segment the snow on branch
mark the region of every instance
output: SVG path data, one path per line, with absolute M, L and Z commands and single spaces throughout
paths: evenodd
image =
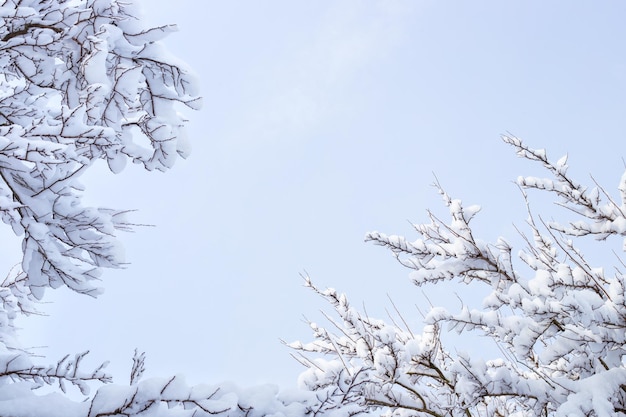
M 302 384 L 323 399 L 320 410 L 345 415 L 373 412 L 387 416 L 603 416 L 626 415 L 626 277 L 618 267 L 612 276 L 590 264 L 574 240 L 589 233 L 603 240 L 610 234 L 624 235 L 625 175 L 619 185 L 621 200 L 618 204 L 598 183 L 590 190 L 568 175 L 565 156 L 555 163 L 550 162 L 545 151 L 532 149 L 515 137 L 506 136 L 502 138 L 523 158 L 542 164 L 553 178 L 520 177 L 518 183 L 528 204 L 526 189 L 537 189 L 556 197 L 557 203 L 583 219 L 565 223 L 546 223 L 529 210 L 529 236 L 519 231 L 526 246 L 514 257 L 512 245 L 502 238 L 491 244 L 478 239 L 470 221 L 480 209 L 452 198 L 435 183 L 449 212 L 449 219 L 445 220 L 428 211 L 429 222 L 415 225 L 416 239 L 374 232 L 366 234 L 366 240 L 390 249 L 400 263 L 411 270 L 410 277 L 414 284 L 421 286 L 449 281 L 472 286 L 484 294 L 482 308 L 461 307 L 460 311 L 450 311 L 443 307 L 433 307 L 426 316 L 422 333 L 369 317 L 351 306 L 346 296 L 331 290 L 319 290 L 307 279 L 307 285 L 330 303 L 338 320 L 329 315 L 329 328 L 310 322 L 314 341 L 310 343 L 295 342 L 289 345 L 300 353 L 297 357 L 308 369 L 301 377 Z M 444 325 L 461 334 L 478 334 L 499 348 L 501 354 L 489 359 L 474 357 L 445 346 L 440 332 Z
M 59 360 L 55 365 L 45 366 L 33 365 L 30 361 L 30 357 L 22 352 L 15 353 L 11 352 L 0 353 L 0 362 L 4 366 L 0 370 L 0 381 L 8 379 L 12 381 L 29 381 L 35 383 L 35 386 L 51 385 L 56 382 L 63 393 L 67 393 L 66 382 L 71 384 L 77 387 L 83 395 L 88 395 L 90 390 L 88 383 L 97 381 L 103 383 L 108 383 L 112 381 L 111 376 L 104 372 L 107 363 L 103 363 L 96 369 L 90 372 L 84 372 L 81 367 L 81 362 L 88 352 L 75 355 L 72 360 L 69 354 Z
M 189 386 L 181 375 L 168 378 L 152 378 L 143 380 L 129 386 L 111 384 L 100 387 L 94 395 L 81 402 L 72 401 L 57 394 L 35 395 L 28 385 L 17 383 L 2 386 L 0 393 L 0 415 L 9 415 L 18 417 L 38 415 L 66 417 L 104 417 L 108 416 L 143 417 L 162 417 L 166 416 L 189 417 L 258 417 L 271 415 L 277 417 L 299 417 L 309 414 L 308 410 L 315 401 L 315 397 L 310 393 L 302 392 L 280 394 L 276 387 L 268 385 L 244 389 L 231 384 Z
M 175 29 L 173 25 L 154 28 L 141 27 L 131 2 L 112 0 L 43 1 L 31 0 L 7 0 L 0 7 L 0 65 L 2 69 L 0 77 L 0 217 L 19 235 L 24 235 L 24 256 L 22 264 L 32 295 L 39 299 L 47 288 L 66 286 L 77 292 L 96 296 L 100 290 L 94 283 L 99 280 L 102 268 L 116 268 L 124 265 L 123 253 L 115 237 L 117 232 L 132 227 L 123 211 L 86 207 L 82 204 L 78 179 L 98 159 L 106 160 L 112 172 L 121 172 L 127 160 L 143 165 L 148 170 L 168 170 L 179 156 L 186 156 L 189 150 L 184 132 L 185 118 L 178 111 L 178 103 L 196 109 L 200 104 L 194 79 L 185 67 L 166 52 L 159 40 Z
M 527 159 L 540 162 L 555 178 L 519 177 L 517 181 L 521 187 L 531 189 L 544 190 L 552 193 L 559 197 L 557 203 L 582 217 L 582 219 L 568 224 L 551 223 L 550 228 L 572 236 L 582 236 L 591 234 L 600 240 L 605 239 L 611 234 L 626 236 L 626 173 L 621 177 L 618 188 L 620 195 L 620 202 L 615 201 L 605 189 L 594 181 L 594 188 L 580 184 L 567 173 L 567 154 L 554 163 L 549 160 L 545 151 L 531 149 L 515 137 L 503 136 L 504 142 L 514 147 L 518 155 Z
M 128 160 L 150 170 L 168 171 L 179 157 L 187 157 L 189 150 L 184 129 L 187 120 L 178 110 L 200 106 L 195 79 L 184 65 L 169 55 L 159 40 L 177 28 L 173 25 L 144 29 L 131 0 L 6 0 L 0 6 L 0 218 L 23 238 L 23 259 L 0 285 L 0 416 L 36 416 L 83 417 L 130 416 L 154 417 L 158 416 L 301 417 L 317 406 L 316 396 L 310 392 L 280 393 L 272 385 L 243 389 L 227 384 L 189 386 L 182 377 L 144 379 L 145 353 L 135 352 L 128 385 L 111 384 L 113 378 L 104 372 L 105 363 L 85 372 L 85 354 L 68 355 L 52 365 L 36 365 L 34 355 L 23 349 L 16 338 L 15 321 L 19 315 L 39 314 L 34 307 L 48 288 L 67 287 L 76 292 L 94 296 L 101 290 L 96 286 L 103 269 L 124 266 L 123 252 L 116 238 L 117 232 L 133 228 L 126 211 L 84 206 L 81 197 L 80 176 L 100 159 L 106 162 L 113 173 L 121 172 Z M 77 402 L 64 394 L 74 385 L 85 399 Z
M 123 252 L 116 238 L 118 232 L 133 228 L 126 211 L 84 206 L 81 196 L 80 176 L 100 159 L 106 162 L 113 173 L 121 172 L 128 160 L 150 170 L 167 171 L 179 157 L 187 157 L 189 150 L 184 129 L 187 120 L 178 110 L 200 106 L 195 79 L 185 67 L 168 53 L 159 41 L 177 28 L 173 25 L 144 29 L 131 0 L 5 0 L 0 7 L 0 218 L 23 238 L 23 259 L 0 285 L 0 415 L 17 417 L 38 416 L 81 417 L 129 416 L 154 417 L 159 416 L 302 417 L 318 406 L 317 396 L 310 392 L 279 392 L 273 385 L 242 389 L 229 384 L 189 386 L 181 376 L 144 379 L 145 353 L 135 352 L 128 385 L 112 384 L 112 377 L 103 371 L 106 363 L 86 372 L 84 354 L 68 355 L 52 365 L 36 365 L 35 356 L 22 348 L 16 337 L 15 320 L 20 315 L 39 314 L 34 307 L 48 288 L 67 287 L 76 292 L 94 296 L 101 292 L 97 284 L 103 269 L 124 267 Z M 84 398 L 77 402 L 65 395 L 73 385 Z

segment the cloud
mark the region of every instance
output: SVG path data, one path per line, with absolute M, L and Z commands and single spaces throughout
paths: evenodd
M 356 80 L 367 72 L 377 61 L 385 59 L 391 49 L 403 40 L 406 25 L 412 14 L 412 7 L 406 2 L 383 1 L 375 2 L 355 0 L 329 3 L 304 43 L 299 42 L 296 50 L 291 49 L 274 63 L 264 77 L 264 93 L 257 97 L 249 111 L 251 122 L 248 128 L 254 130 L 253 137 L 262 136 L 266 139 L 299 136 L 326 123 L 331 123 L 354 114 L 362 104 L 359 100 L 364 95 L 354 95 Z

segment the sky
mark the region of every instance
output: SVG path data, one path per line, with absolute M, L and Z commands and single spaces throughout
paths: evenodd
M 84 176 L 87 202 L 108 207 L 135 209 L 134 221 L 150 225 L 121 236 L 129 263 L 126 269 L 106 271 L 102 280 L 106 293 L 96 300 L 61 290 L 47 292 L 46 316 L 23 319 L 22 341 L 53 360 L 71 352 L 90 350 L 93 363 L 110 360 L 109 369 L 119 383 L 127 380 L 134 348 L 147 352 L 146 376 L 186 375 L 190 383 L 232 381 L 246 387 L 264 382 L 292 387 L 302 369 L 281 341 L 312 340 L 305 320 L 324 321 L 320 310 L 331 311 L 321 299 L 303 286 L 302 275 L 308 274 L 316 285 L 345 292 L 354 305 L 364 305 L 371 316 L 386 317 L 390 297 L 411 323 L 421 322 L 416 307 L 457 297 L 480 297 L 465 288 L 413 288 L 407 273 L 386 249 L 364 242 L 365 233 L 373 230 L 415 238 L 410 223 L 427 222 L 426 209 L 446 214 L 432 183 L 436 180 L 454 197 L 483 208 L 475 220 L 477 233 L 485 240 L 514 236 L 528 214 L 514 181 L 518 175 L 541 175 L 539 167 L 519 159 L 499 138 L 507 132 L 523 139 L 530 147 L 545 148 L 554 160 L 567 153 L 571 170 L 582 182 L 591 183 L 589 174 L 613 192 L 623 171 L 626 98 L 625 3 L 617 1 L 475 1 L 342 0 L 194 1 L 143 0 L 146 26 L 176 23 L 180 30 L 165 40 L 168 50 L 191 67 L 199 79 L 204 106 L 200 112 L 186 110 L 193 153 L 167 173 L 147 173 L 132 165 L 117 176 L 97 167 Z M 18 241 L 7 254 L 7 266 L 20 259 Z M 537 195 L 535 207 L 551 207 Z

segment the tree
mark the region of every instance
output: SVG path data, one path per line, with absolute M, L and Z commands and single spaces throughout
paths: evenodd
M 449 311 L 441 307 L 433 307 L 425 317 L 425 327 L 421 333 L 413 332 L 403 319 L 398 324 L 372 318 L 351 306 L 346 297 L 331 289 L 319 290 L 307 279 L 307 284 L 333 306 L 339 320 L 332 319 L 330 328 L 311 323 L 314 334 L 314 342 L 291 344 L 302 353 L 301 360 L 308 368 L 302 381 L 320 398 L 319 415 L 331 411 L 344 415 L 372 412 L 402 416 L 626 416 L 626 279 L 623 262 L 615 255 L 617 264 L 613 272 L 590 265 L 579 248 L 580 239 L 588 235 L 602 241 L 613 235 L 626 236 L 626 174 L 619 180 L 619 199 L 614 199 L 601 185 L 584 186 L 568 174 L 567 157 L 551 162 L 543 150 L 531 149 L 516 137 L 504 136 L 503 140 L 514 148 L 520 157 L 542 164 L 552 178 L 520 177 L 517 181 L 528 208 L 528 235 L 520 233 L 526 245 L 516 258 L 512 245 L 502 238 L 491 244 L 478 239 L 470 223 L 479 209 L 452 198 L 436 184 L 450 215 L 450 220 L 445 222 L 429 211 L 429 223 L 413 225 L 419 238 L 413 241 L 376 232 L 368 233 L 366 240 L 390 249 L 400 263 L 411 270 L 411 281 L 418 286 L 449 281 L 481 288 L 485 295 L 482 308 Z M 488 360 L 454 351 L 441 340 L 444 323 L 461 334 L 478 333 L 495 342 L 501 351 L 500 357 Z M 527 190 L 538 190 L 556 197 L 556 203 L 577 217 L 567 222 L 549 222 L 529 211 Z
M 148 170 L 168 170 L 179 156 L 186 157 L 188 149 L 184 134 L 185 119 L 178 111 L 180 104 L 195 109 L 200 105 L 194 79 L 184 67 L 167 54 L 159 40 L 175 29 L 173 25 L 144 29 L 131 1 L 123 0 L 5 0 L 0 6 L 0 168 L 0 213 L 4 222 L 23 238 L 21 262 L 0 285 L 0 416 L 60 415 L 64 417 L 192 415 L 279 413 L 302 408 L 302 403 L 285 404 L 277 399 L 275 390 L 266 387 L 256 388 L 266 396 L 263 407 L 253 408 L 245 390 L 223 385 L 188 387 L 182 377 L 142 380 L 144 354 L 135 352 L 129 385 L 104 385 L 84 401 L 75 402 L 57 393 L 38 395 L 37 389 L 43 386 L 57 387 L 64 393 L 73 385 L 87 396 L 92 386 L 113 381 L 102 365 L 93 370 L 84 370 L 81 363 L 86 353 L 68 355 L 51 365 L 40 365 L 18 342 L 13 322 L 19 314 L 33 314 L 46 289 L 65 286 L 78 293 L 95 296 L 101 291 L 96 285 L 103 268 L 118 268 L 124 261 L 115 233 L 132 228 L 125 211 L 84 206 L 81 200 L 79 177 L 99 160 L 105 160 L 113 173 L 121 172 L 128 159 Z
M 115 385 L 103 365 L 87 371 L 82 364 L 85 353 L 66 356 L 51 365 L 43 365 L 20 345 L 13 322 L 19 314 L 33 314 L 46 289 L 65 286 L 82 295 L 97 296 L 101 289 L 95 286 L 104 268 L 119 268 L 124 262 L 115 233 L 133 227 L 123 210 L 86 207 L 81 200 L 79 177 L 99 160 L 105 160 L 113 173 L 120 173 L 129 159 L 149 170 L 166 170 L 188 153 L 180 104 L 196 109 L 199 103 L 193 77 L 165 51 L 159 40 L 174 29 L 173 25 L 144 29 L 130 0 L 5 0 L 0 7 L 0 67 L 0 215 L 23 240 L 23 258 L 0 286 L 0 416 L 57 415 L 67 417 L 136 416 L 255 416 L 352 415 L 371 412 L 393 415 L 444 416 L 504 415 L 509 416 L 609 416 L 626 414 L 626 377 L 624 355 L 626 308 L 624 275 L 619 264 L 612 276 L 590 265 L 574 242 L 588 234 L 602 240 L 612 235 L 626 235 L 626 174 L 621 178 L 619 203 L 598 184 L 591 188 L 579 184 L 567 173 L 567 158 L 551 163 L 543 151 L 533 150 L 514 137 L 503 137 L 522 157 L 542 164 L 554 179 L 526 177 L 517 180 L 526 199 L 526 189 L 542 190 L 558 197 L 558 203 L 580 218 L 567 223 L 547 222 L 529 212 L 527 246 L 516 259 L 511 244 L 501 238 L 494 245 L 476 239 L 470 223 L 479 208 L 467 207 L 438 188 L 452 217 L 447 224 L 430 212 L 430 223 L 414 225 L 420 238 L 414 241 L 374 232 L 366 239 L 390 249 L 401 263 L 412 270 L 412 280 L 417 286 L 451 280 L 487 289 L 483 308 L 451 312 L 442 308 L 431 308 L 420 334 L 403 325 L 377 320 L 353 308 L 342 294 L 308 285 L 332 304 L 341 321 L 332 321 L 339 335 L 313 323 L 314 343 L 293 343 L 308 369 L 301 378 L 307 391 L 281 392 L 269 385 L 244 390 L 228 384 L 188 386 L 182 377 L 143 379 L 145 355 L 136 351 L 128 384 Z M 446 322 L 461 333 L 478 332 L 493 340 L 502 350 L 501 358 L 487 361 L 445 349 L 441 329 Z M 86 398 L 76 402 L 58 392 L 42 394 L 37 389 L 47 387 L 65 392 L 75 386 Z

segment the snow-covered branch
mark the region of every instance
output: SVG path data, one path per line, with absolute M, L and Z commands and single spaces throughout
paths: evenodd
M 503 136 L 504 141 L 514 147 L 518 155 L 527 159 L 540 162 L 555 178 L 519 177 L 517 181 L 521 187 L 548 191 L 559 197 L 556 203 L 578 214 L 582 219 L 564 224 L 555 222 L 550 224 L 550 227 L 570 236 L 581 236 L 592 234 L 598 239 L 605 239 L 611 234 L 626 235 L 626 171 L 621 178 L 618 188 L 620 195 L 619 203 L 599 184 L 594 180 L 594 187 L 585 186 L 575 180 L 568 173 L 567 154 L 555 162 L 548 161 L 546 151 L 531 149 L 517 138 L 509 136 Z
M 121 267 L 125 262 L 115 237 L 116 231 L 131 226 L 122 211 L 85 207 L 81 201 L 78 177 L 97 160 L 105 159 L 113 172 L 120 172 L 128 159 L 149 169 L 166 170 L 172 166 L 178 155 L 186 156 L 188 152 L 184 131 L 185 118 L 176 111 L 176 102 L 196 109 L 199 103 L 193 78 L 178 62 L 169 56 L 158 41 L 176 27 L 170 26 L 146 29 L 141 26 L 131 3 L 114 0 L 42 1 L 9 0 L 0 7 L 0 63 L 2 70 L 0 77 L 0 212 L 5 223 L 10 224 L 16 233 L 24 235 L 24 256 L 22 267 L 27 275 L 27 283 L 35 297 L 41 298 L 46 288 L 64 285 L 80 293 L 95 295 L 100 291 L 94 284 L 104 267 Z
M 528 205 L 527 189 L 543 190 L 556 197 L 558 203 L 581 218 L 567 223 L 546 223 L 529 210 L 530 237 L 519 231 L 527 246 L 514 257 L 512 245 L 502 237 L 492 244 L 479 240 L 470 223 L 479 209 L 451 198 L 436 184 L 450 215 L 446 222 L 428 211 L 429 223 L 413 225 L 419 237 L 411 241 L 403 237 L 375 232 L 367 233 L 366 240 L 389 248 L 402 265 L 410 269 L 413 283 L 420 286 L 451 280 L 484 291 L 483 308 L 464 307 L 457 312 L 434 306 L 425 317 L 425 327 L 421 333 L 363 315 L 351 306 L 344 295 L 310 286 L 332 305 L 340 321 L 330 318 L 331 329 L 311 323 L 314 341 L 306 344 L 297 342 L 290 345 L 304 354 L 299 360 L 309 368 L 302 378 L 304 385 L 317 392 L 330 393 L 325 409 L 367 412 L 379 409 L 384 415 L 429 416 L 583 416 L 613 416 L 625 413 L 626 405 L 626 355 L 626 276 L 618 269 L 611 277 L 589 263 L 573 239 L 590 233 L 603 240 L 610 234 L 624 235 L 624 176 L 618 186 L 622 200 L 618 205 L 600 185 L 590 190 L 567 174 L 566 157 L 552 164 L 544 151 L 532 149 L 515 137 L 506 136 L 502 139 L 514 148 L 521 157 L 541 163 L 554 178 L 521 177 L 518 182 Z M 444 325 L 462 334 L 473 332 L 488 338 L 500 349 L 501 356 L 487 360 L 456 351 L 453 347 L 444 347 L 440 333 Z M 306 353 L 323 354 L 323 359 L 309 357 Z

